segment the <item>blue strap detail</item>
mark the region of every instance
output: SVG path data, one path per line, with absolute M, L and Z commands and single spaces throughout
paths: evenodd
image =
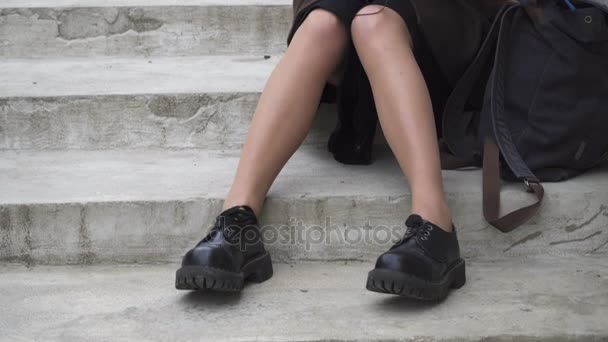
M 575 11 L 576 9 L 576 8 L 570 0 L 564 0 L 564 1 L 571 11 Z

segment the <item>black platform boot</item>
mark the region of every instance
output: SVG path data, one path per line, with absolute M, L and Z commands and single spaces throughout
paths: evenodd
M 226 210 L 217 216 L 215 224 L 209 234 L 184 256 L 181 267 L 176 274 L 176 289 L 207 289 L 221 291 L 238 291 L 242 289 L 245 280 L 256 282 L 262 282 L 273 276 L 273 270 L 270 256 L 264 247 L 256 216 L 251 208 L 247 206 L 238 206 Z
M 372 291 L 399 295 L 424 300 L 443 300 L 447 295 L 450 288 L 460 288 L 466 283 L 465 268 L 465 262 L 460 256 L 460 251 L 455 229 L 450 234 L 432 223 L 423 219 L 418 215 L 411 215 L 406 222 L 407 230 L 403 238 L 388 251 L 378 258 L 375 268 L 368 273 L 367 289 Z

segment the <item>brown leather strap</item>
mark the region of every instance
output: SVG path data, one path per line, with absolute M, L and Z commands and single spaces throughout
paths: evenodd
M 523 207 L 501 217 L 500 214 L 500 187 L 499 148 L 493 137 L 486 137 L 484 147 L 483 174 L 483 210 L 486 220 L 495 227 L 504 233 L 509 232 L 520 226 L 530 219 L 538 212 L 544 196 L 544 189 L 541 183 L 524 180 L 528 192 L 534 193 L 537 198 L 536 202 L 528 206 Z

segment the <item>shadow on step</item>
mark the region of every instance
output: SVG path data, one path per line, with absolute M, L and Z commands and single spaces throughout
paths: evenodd
M 441 301 L 423 301 L 397 296 L 390 295 L 386 295 L 386 298 L 381 299 L 377 301 L 375 305 L 375 309 L 387 313 L 420 313 L 434 308 L 442 303 Z
M 180 300 L 180 303 L 190 308 L 196 309 L 199 308 L 201 309 L 216 306 L 218 307 L 223 306 L 230 306 L 238 304 L 241 300 L 242 294 L 241 292 L 229 292 L 207 291 L 191 291 L 183 295 Z

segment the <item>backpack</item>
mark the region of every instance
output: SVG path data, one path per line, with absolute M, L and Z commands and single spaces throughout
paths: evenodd
M 442 119 L 442 169 L 453 169 L 469 166 L 483 166 L 483 212 L 487 221 L 503 232 L 508 232 L 523 224 L 538 212 L 544 196 L 543 182 L 562 181 L 581 174 L 608 159 L 608 0 L 588 0 L 576 2 L 576 7 L 568 0 L 530 0 L 503 7 L 497 15 L 477 56 L 455 87 L 446 104 Z M 499 216 L 501 179 L 523 182 L 526 190 L 536 196 L 535 203 L 518 209 L 503 216 Z

